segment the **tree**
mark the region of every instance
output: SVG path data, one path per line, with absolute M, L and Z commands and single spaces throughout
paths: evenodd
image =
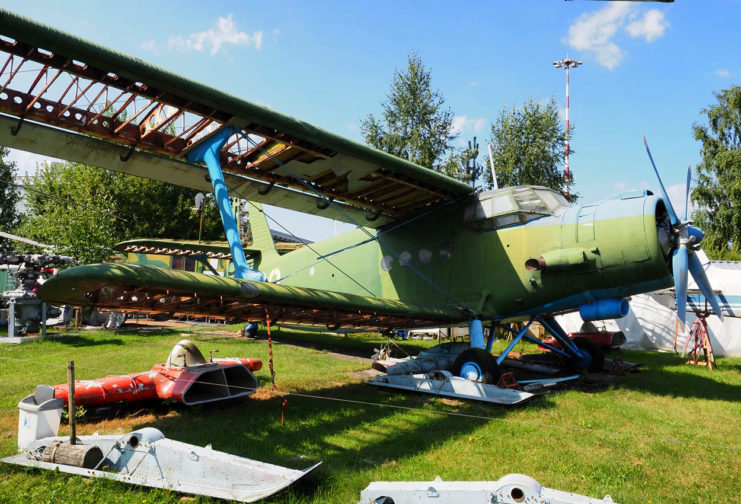
M 694 138 L 702 143 L 701 154 L 703 159 L 697 167 L 697 185 L 693 191 L 692 198 L 699 208 L 694 214 L 694 219 L 706 234 L 703 245 L 709 256 L 717 258 L 741 259 L 741 86 L 733 86 L 715 93 L 717 102 L 701 112 L 707 116 L 707 125 L 693 124 Z
M 7 232 L 11 232 L 15 230 L 22 220 L 17 208 L 17 205 L 20 199 L 20 194 L 14 184 L 14 178 L 16 171 L 16 164 L 4 158 L 9 154 L 9 149 L 0 146 L 0 230 Z M 0 251 L 9 251 L 15 248 L 15 243 L 4 238 L 0 238 Z
M 440 91 L 432 91 L 430 70 L 425 67 L 421 58 L 415 51 L 408 56 L 407 68 L 403 71 L 395 70 L 391 90 L 382 106 L 382 121 L 371 114 L 361 123 L 361 131 L 366 142 L 371 146 L 425 167 L 441 172 L 443 159 L 451 147 L 451 142 L 456 136 L 450 132 L 454 115 L 450 109 L 445 108 L 445 101 Z
M 521 107 L 503 108 L 498 118 L 491 126 L 491 138 L 493 163 L 499 187 L 518 185 L 541 185 L 561 192 L 563 184 L 563 175 L 561 171 L 566 135 L 560 121 L 556 101 L 552 98 L 545 104 L 530 100 Z M 568 200 L 573 201 L 578 198 L 578 194 L 570 192 Z M 493 186 L 490 172 L 486 171 L 489 187 Z M 573 179 L 570 173 L 570 187 Z
M 479 189 L 491 187 L 491 175 L 485 175 L 485 166 L 479 162 L 479 145 L 474 135 L 473 142 L 468 141 L 467 146 L 450 153 L 447 162 L 443 164 L 440 171 L 446 175 L 469 184 L 473 189 Z
M 41 167 L 34 179 L 27 196 L 28 216 L 22 228 L 24 234 L 30 238 L 55 245 L 60 253 L 73 256 L 83 263 L 108 261 L 113 254 L 113 247 L 117 242 L 138 237 L 190 239 L 198 238 L 200 214 L 192 210 L 197 191 L 76 163 L 56 163 Z M 205 209 L 203 239 L 224 238 L 217 207 L 211 202 Z

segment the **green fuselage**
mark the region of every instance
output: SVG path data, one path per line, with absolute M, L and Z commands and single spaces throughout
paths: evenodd
M 464 225 L 464 209 L 471 201 L 438 209 L 426 216 L 390 231 L 360 229 L 311 245 L 256 266 L 273 281 L 292 286 L 312 287 L 433 305 L 453 305 L 467 307 L 481 317 L 500 319 L 528 313 L 564 311 L 599 298 L 618 298 L 671 285 L 671 276 L 659 244 L 655 212 L 660 200 L 652 195 L 605 201 L 596 205 L 565 208 L 560 214 L 542 217 L 523 224 L 486 230 Z M 527 269 L 526 260 L 545 257 L 546 269 Z M 379 239 L 353 246 L 369 239 L 369 235 Z M 326 260 L 319 257 L 331 253 Z

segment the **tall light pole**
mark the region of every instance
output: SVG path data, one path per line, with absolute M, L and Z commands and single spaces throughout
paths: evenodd
M 583 62 L 572 59 L 567 56 L 565 59 L 552 62 L 554 67 L 566 70 L 566 101 L 565 124 L 566 129 L 565 150 L 564 156 L 565 160 L 564 177 L 564 194 L 567 198 L 569 195 L 569 177 L 570 173 L 569 160 L 569 135 L 570 137 L 569 128 L 569 69 L 579 67 Z

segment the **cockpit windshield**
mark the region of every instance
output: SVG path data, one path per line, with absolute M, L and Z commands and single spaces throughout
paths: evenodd
M 466 208 L 464 215 L 464 222 L 466 226 L 479 230 L 485 230 L 524 223 L 542 217 L 557 214 L 559 210 L 570 206 L 567 200 L 560 194 L 544 187 L 532 186 L 516 186 L 482 193 L 478 195 L 477 200 Z

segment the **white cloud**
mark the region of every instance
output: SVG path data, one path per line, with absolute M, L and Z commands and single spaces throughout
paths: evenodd
M 664 35 L 665 31 L 669 24 L 665 19 L 664 14 L 660 11 L 656 9 L 651 9 L 644 14 L 643 17 L 627 25 L 626 30 L 632 38 L 637 38 L 642 37 L 649 43 Z
M 157 54 L 159 53 L 159 49 L 157 46 L 156 41 L 152 38 L 149 39 L 141 42 L 140 41 L 139 47 L 143 49 L 154 53 Z
M 592 52 L 598 63 L 611 70 L 617 67 L 621 62 L 624 56 L 624 52 L 614 40 L 622 28 L 627 33 L 633 38 L 643 37 L 648 43 L 662 36 L 669 25 L 662 12 L 656 9 L 649 10 L 639 17 L 638 12 L 640 7 L 624 2 L 614 2 L 594 12 L 582 14 L 569 28 L 568 36 L 565 42 L 571 47 L 578 50 Z
M 40 155 L 16 149 L 9 149 L 8 160 L 16 163 L 16 172 L 17 176 L 35 175 L 39 164 L 50 164 L 54 162 L 61 162 L 62 160 L 55 158 Z
M 451 133 L 457 135 L 467 131 L 471 131 L 477 135 L 482 133 L 485 127 L 487 122 L 485 118 L 469 118 L 464 115 L 462 116 L 454 116 L 451 127 Z
M 203 52 L 207 50 L 211 56 L 218 54 L 225 45 L 247 46 L 254 45 L 256 49 L 260 50 L 263 42 L 263 31 L 256 31 L 251 35 L 243 31 L 239 31 L 232 17 L 232 13 L 225 17 L 219 17 L 215 26 L 207 30 L 191 34 L 186 37 L 179 35 L 171 35 L 168 40 L 168 48 L 183 51 L 194 51 Z
M 625 182 L 614 182 L 613 185 L 614 190 L 620 192 L 624 191 L 626 189 L 627 185 Z
M 622 51 L 612 40 L 634 7 L 625 3 L 612 3 L 599 10 L 592 13 L 583 13 L 569 29 L 568 45 L 574 49 L 593 52 L 597 58 L 598 62 L 609 69 L 615 68 L 623 58 Z
M 719 77 L 727 78 L 731 77 L 731 73 L 726 69 L 719 69 L 716 71 L 716 75 L 721 76 Z

